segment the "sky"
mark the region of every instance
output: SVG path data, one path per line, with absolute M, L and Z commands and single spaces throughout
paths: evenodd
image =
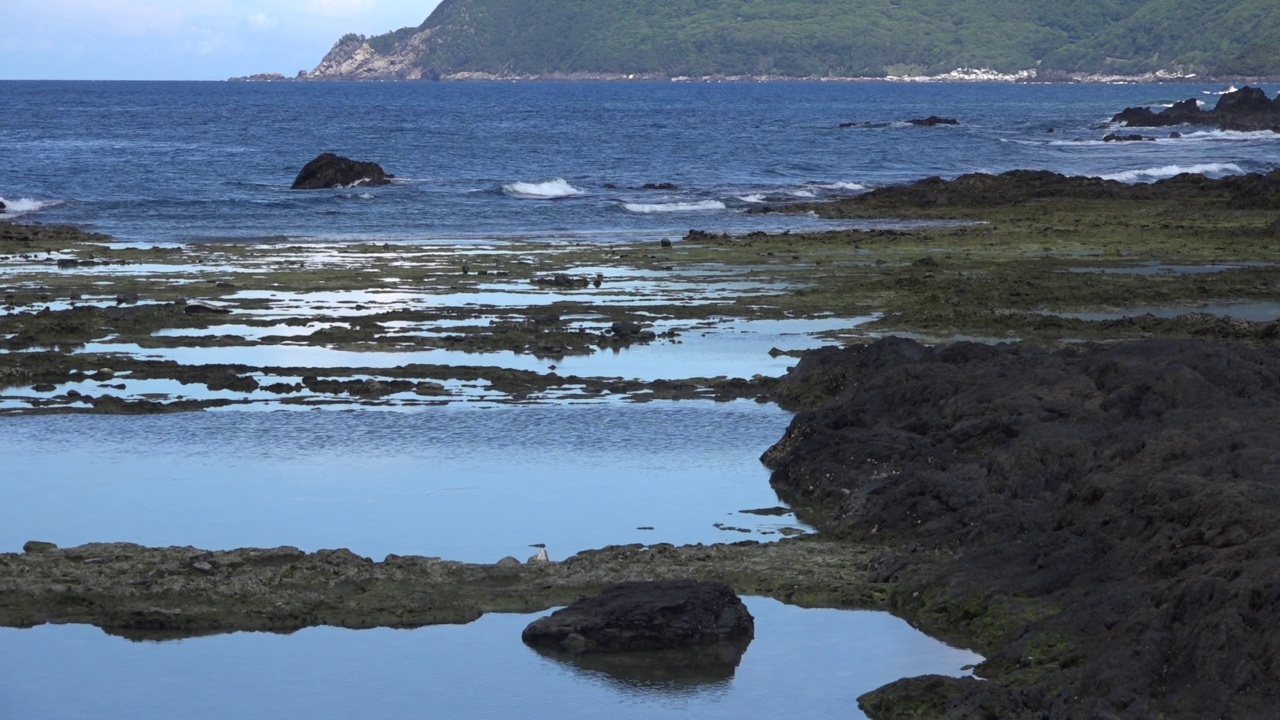
M 340 37 L 349 32 L 372 35 L 422 23 L 441 0 L 0 0 L 0 79 L 171 80 L 219 80 L 258 73 L 277 72 L 293 77 L 300 70 L 312 70 Z

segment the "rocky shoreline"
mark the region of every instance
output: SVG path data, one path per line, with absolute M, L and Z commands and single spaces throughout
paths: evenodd
M 785 437 L 765 455 L 775 489 L 826 537 L 891 547 L 871 562 L 871 579 L 889 584 L 892 609 L 928 630 L 974 638 L 988 658 L 977 671 L 987 682 L 936 678 L 903 680 L 861 699 L 864 709 L 877 718 L 915 717 L 910 708 L 937 708 L 936 717 L 1199 717 L 1267 717 L 1280 684 L 1272 662 L 1280 643 L 1276 553 L 1280 538 L 1271 521 L 1280 505 L 1273 449 L 1280 443 L 1280 366 L 1272 348 L 1222 342 L 1158 340 L 1057 350 L 964 343 L 930 348 L 907 340 L 887 339 L 867 346 L 811 352 L 783 382 L 785 392 L 817 406 L 796 416 Z
M 935 75 L 914 75 L 870 77 L 754 75 L 732 75 L 674 76 L 658 73 L 541 73 L 537 74 L 495 73 L 477 71 L 446 74 L 435 77 L 401 77 L 393 74 L 364 76 L 326 75 L 303 70 L 291 77 L 277 72 L 227 78 L 228 82 L 472 82 L 478 81 L 525 82 L 849 82 L 857 83 L 874 82 L 923 83 L 959 82 L 1058 83 L 1092 83 L 1111 84 L 1156 83 L 1198 84 L 1209 83 L 1234 84 L 1272 84 L 1280 82 L 1280 76 L 1250 76 L 1183 74 L 1171 71 L 1159 71 L 1134 75 L 1027 70 L 1009 73 L 982 68 L 958 68 L 949 72 Z
M 1280 173 L 1211 180 L 1190 175 L 1141 186 L 1023 171 L 885 188 L 828 205 L 773 208 L 923 222 L 903 229 L 733 237 L 696 233 L 658 247 L 560 248 L 553 254 L 473 256 L 463 269 L 427 248 L 356 246 L 332 251 L 342 261 L 299 267 L 292 248 L 121 248 L 102 236 L 36 225 L 0 224 L 0 258 L 9 273 L 0 325 L 0 393 L 32 392 L 19 412 L 163 412 L 239 402 L 284 377 L 332 400 L 451 391 L 431 386 L 451 372 L 506 388 L 514 399 L 552 387 L 646 397 L 753 397 L 799 411 L 786 435 L 765 456 L 775 488 L 820 535 L 768 544 L 612 547 L 549 563 L 467 564 L 432 558 L 390 556 L 379 563 L 343 550 L 150 548 L 114 543 L 59 549 L 33 542 L 25 553 L 0 554 L 0 624 L 21 627 L 47 622 L 87 622 L 132 638 L 162 638 L 251 629 L 284 632 L 319 624 L 360 627 L 466 622 L 485 612 L 542 610 L 623 581 L 696 577 L 801 605 L 889 609 L 933 634 L 984 652 L 979 681 L 928 677 L 898 681 L 860 699 L 870 717 L 1268 717 L 1279 689 L 1275 554 L 1276 473 L 1271 449 L 1280 444 L 1280 363 L 1273 359 L 1280 324 L 1209 312 L 1206 303 L 1280 304 Z M 521 306 L 479 322 L 474 308 L 415 315 L 402 309 L 291 303 L 257 294 L 367 290 L 368 276 L 391 262 L 423 294 L 448 297 L 498 278 L 536 299 L 537 280 L 582 267 L 690 273 L 703 289 L 728 269 L 766 289 L 697 308 L 675 297 L 626 296 L 634 317 L 664 316 L 694 328 L 714 313 L 754 319 L 865 315 L 875 318 L 830 338 L 854 346 L 811 351 L 784 378 L 681 378 L 644 382 L 488 366 L 294 367 L 178 362 L 84 349 L 107 340 L 146 348 L 288 345 L 290 336 L 247 338 L 250 329 L 290 322 L 307 327 L 306 347 L 379 351 L 443 342 L 434 327 L 405 339 L 401 322 L 444 323 L 473 351 L 533 352 L 545 340 L 563 356 L 607 344 L 625 313 L 567 326 L 560 318 L 600 311 L 592 296 Z M 236 399 L 121 398 L 112 387 L 132 379 L 178 379 L 237 394 Z M 255 268 L 256 285 L 198 269 L 214 259 Z M 126 270 L 141 262 L 195 269 L 143 278 Z M 159 330 L 211 331 L 194 341 L 157 334 Z M 960 335 L 988 338 L 991 344 L 950 342 Z M 185 310 L 201 306 L 224 308 L 226 315 Z M 98 388 L 88 402 L 71 386 Z

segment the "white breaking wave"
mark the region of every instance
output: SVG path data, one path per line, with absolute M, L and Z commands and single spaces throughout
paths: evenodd
M 750 194 L 752 195 L 740 196 L 738 198 L 741 202 L 751 203 L 762 203 L 766 202 L 766 196 L 762 194 Z
M 5 208 L 1 214 L 14 216 L 37 211 L 49 206 L 57 204 L 57 201 L 41 201 L 28 198 L 22 198 L 11 200 L 0 197 L 0 202 L 4 202 Z
M 857 183 L 849 182 L 836 182 L 831 184 L 820 186 L 826 189 L 859 192 L 865 191 L 869 189 L 867 186 Z
M 1239 166 L 1232 163 L 1204 163 L 1188 166 L 1172 165 L 1113 173 L 1100 176 L 1104 179 L 1126 182 L 1138 182 L 1146 180 L 1155 180 L 1172 177 L 1185 173 L 1208 175 L 1221 175 L 1242 173 L 1243 171 Z
M 536 199 L 550 199 L 583 195 L 584 191 L 572 186 L 565 180 L 561 178 L 554 178 L 546 181 L 534 183 L 516 182 L 502 185 L 504 193 L 514 197 Z
M 800 189 L 798 190 L 793 190 L 787 191 L 787 194 L 794 197 L 805 198 L 814 198 L 817 196 L 812 190 Z
M 1280 134 L 1270 130 L 1252 131 L 1208 130 L 1183 133 L 1183 139 L 1226 140 L 1280 140 Z
M 691 212 L 725 210 L 727 206 L 723 202 L 716 200 L 708 200 L 704 201 L 651 204 L 625 203 L 621 206 L 629 212 L 645 214 L 652 213 Z

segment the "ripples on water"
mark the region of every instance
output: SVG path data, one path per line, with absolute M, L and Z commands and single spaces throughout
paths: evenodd
M 1028 168 L 1147 181 L 1185 171 L 1219 174 L 1268 170 L 1280 163 L 1280 134 L 1192 131 L 1156 142 L 1101 143 L 1109 116 L 1129 105 L 1165 104 L 1221 87 L 1208 85 L 1058 85 L 838 83 L 331 83 L 299 84 L 2 82 L 7 119 L 0 127 L 0 146 L 6 150 L 0 181 L 5 200 L 43 220 L 90 225 L 128 241 L 153 242 L 181 239 L 303 238 L 472 241 L 485 238 L 586 239 L 648 239 L 697 229 L 732 231 L 832 226 L 815 219 L 743 214 L 766 200 L 820 199 L 929 176 Z M 379 162 L 398 179 L 391 186 L 300 192 L 287 189 L 299 168 L 323 150 Z M 959 119 L 958 126 L 914 127 L 900 121 L 937 114 Z M 673 183 L 676 190 L 640 190 L 646 183 Z

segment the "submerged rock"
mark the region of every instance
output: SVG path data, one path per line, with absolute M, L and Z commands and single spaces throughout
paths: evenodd
M 305 165 L 294 180 L 291 189 L 318 189 L 359 185 L 380 185 L 389 184 L 394 176 L 387 174 L 377 163 L 357 161 L 342 157 L 332 153 L 323 153 Z
M 551 648 L 575 654 L 667 650 L 751 639 L 754 634 L 754 619 L 731 588 L 722 582 L 685 580 L 621 583 L 608 588 L 599 595 L 583 599 L 527 626 L 522 635 L 523 642 L 532 646 Z

